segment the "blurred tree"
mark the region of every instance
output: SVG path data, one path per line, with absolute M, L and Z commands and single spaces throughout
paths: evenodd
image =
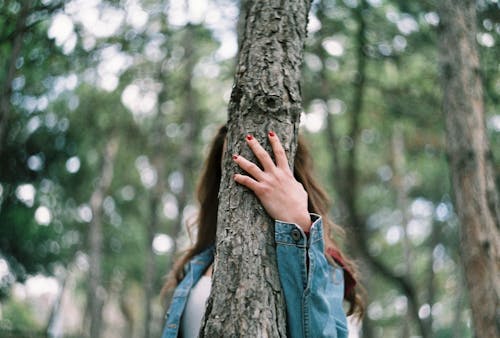
M 371 13 L 367 1 L 362 1 L 352 9 L 352 18 L 356 21 L 357 29 L 354 36 L 355 60 L 355 69 L 351 102 L 348 107 L 350 114 L 347 135 L 351 143 L 350 148 L 344 162 L 338 155 L 338 139 L 334 131 L 332 114 L 328 114 L 326 118 L 327 123 L 326 134 L 332 149 L 332 166 L 335 179 L 337 193 L 341 196 L 340 202 L 344 208 L 346 223 L 353 229 L 350 233 L 354 237 L 349 243 L 354 246 L 356 251 L 361 254 L 367 264 L 389 281 L 399 287 L 409 300 L 412 318 L 419 324 L 420 332 L 423 337 L 428 337 L 427 330 L 418 316 L 419 305 L 416 296 L 415 288 L 408 276 L 400 276 L 394 272 L 382 261 L 370 253 L 367 226 L 359 210 L 359 174 L 358 153 L 360 148 L 362 127 L 361 122 L 361 116 L 363 112 L 367 86 L 367 63 L 369 58 L 368 51 L 369 47 L 367 37 L 369 30 L 366 17 Z M 323 83 L 322 97 L 327 100 L 331 91 L 326 80 L 325 70 L 321 70 Z M 366 336 L 371 336 L 369 322 L 365 321 L 364 331 Z M 406 246 L 405 252 L 410 249 Z M 403 211 L 404 206 L 400 205 Z M 408 333 L 403 336 L 408 337 Z
M 244 142 L 245 134 L 251 134 L 261 141 L 266 140 L 268 131 L 273 130 L 279 135 L 288 154 L 289 162 L 292 168 L 296 146 L 302 98 L 299 87 L 300 71 L 310 2 L 302 0 L 288 1 L 263 1 L 248 3 L 234 84 L 229 105 L 227 148 L 223 165 L 223 175 L 220 188 L 217 237 L 212 291 L 208 301 L 205 317 L 200 333 L 203 337 L 252 336 L 286 337 L 286 314 L 276 264 L 273 227 L 257 199 L 242 187 L 237 185 L 232 178 L 233 167 L 231 154 L 241 154 L 247 158 L 255 158 Z M 254 313 L 260 314 L 257 321 Z
M 116 136 L 111 135 L 104 148 L 101 163 L 101 171 L 95 189 L 92 193 L 89 204 L 93 217 L 90 223 L 88 237 L 89 235 L 89 272 L 88 303 L 88 310 L 90 313 L 90 337 L 100 337 L 102 321 L 102 308 L 105 300 L 102 273 L 103 228 L 103 204 L 105 196 L 108 194 L 113 179 L 116 154 L 117 154 L 119 144 Z
M 387 2 L 367 1 L 363 13 L 366 38 L 363 50 L 368 61 L 366 67 L 363 111 L 360 116 L 358 140 L 355 144 L 349 134 L 357 83 L 358 27 L 355 13 L 361 5 L 360 1 L 322 2 L 312 10 L 319 22 L 314 23 L 306 51 L 304 79 L 305 114 L 303 119 L 305 130 L 310 131 L 320 175 L 335 188 L 331 190 L 337 197 L 333 209 L 334 219 L 348 228 L 346 243 L 353 247 L 360 245 L 366 246 L 366 253 L 389 269 L 379 270 L 376 266 L 362 262 L 363 283 L 368 289 L 368 311 L 362 330 L 363 336 L 401 336 L 407 322 L 410 335 L 418 334 L 422 325 L 431 336 L 450 336 L 455 329 L 465 336 L 472 334 L 466 324 L 467 304 L 459 297 L 451 302 L 452 295 L 459 294 L 461 279 L 457 253 L 456 220 L 449 198 L 449 188 L 446 178 L 446 160 L 443 139 L 443 122 L 439 117 L 440 90 L 437 86 L 437 68 L 428 66 L 436 64 L 435 28 L 440 19 L 429 3 Z M 355 200 L 359 217 L 364 223 L 366 242 L 357 245 L 357 236 L 348 227 L 350 223 L 344 201 L 347 194 L 340 185 L 352 185 L 346 178 L 345 165 L 354 146 L 357 153 L 355 167 L 358 185 Z M 396 137 L 395 125 L 405 145 L 404 154 L 406 165 L 398 168 L 393 144 Z M 415 304 L 411 307 L 408 296 L 397 280 L 406 279 L 413 287 Z M 323 128 L 333 142 L 317 137 L 315 133 Z M 409 272 L 403 258 L 408 250 L 412 253 Z M 492 9 L 490 4 L 481 13 L 494 23 L 493 15 L 483 12 Z M 453 313 L 452 317 L 441 315 L 444 307 Z M 493 47 L 483 49 L 492 60 Z M 493 74 L 497 67 L 490 64 L 488 75 Z M 405 191 L 408 205 L 400 202 Z M 486 27 L 494 26 L 490 21 L 486 21 Z M 490 105 L 490 112 L 495 114 L 495 108 Z M 405 319 L 409 312 L 411 321 Z M 332 163 L 324 162 L 332 157 Z
M 439 14 L 441 18 L 440 43 L 441 80 L 444 94 L 443 101 L 443 109 L 446 121 L 446 133 L 449 162 L 453 185 L 455 203 L 461 224 L 460 231 L 460 252 L 467 282 L 475 335 L 479 337 L 494 337 L 500 335 L 499 317 L 500 295 L 499 265 L 500 261 L 500 204 L 491 161 L 492 157 L 485 128 L 484 96 L 481 78 L 479 73 L 480 63 L 476 43 L 476 2 L 469 0 L 441 1 L 439 5 Z
M 58 9 L 62 6 L 62 1 L 54 1 L 46 4 L 40 1 L 29 2 L 21 1 L 6 1 L 0 3 L 0 70 L 0 159 L 0 241 L 0 255 L 8 261 L 13 278 L 0 283 L 0 299 L 16 280 L 24 281 L 28 274 L 40 272 L 51 272 L 57 262 L 66 261 L 71 255 L 72 247 L 60 245 L 63 234 L 61 223 L 56 212 L 48 208 L 54 199 L 58 198 L 62 193 L 48 177 L 50 171 L 48 161 L 64 158 L 66 153 L 63 145 L 52 142 L 52 131 L 58 128 L 57 121 L 53 121 L 54 115 L 48 115 L 50 127 L 45 127 L 40 111 L 48 106 L 47 88 L 57 76 L 64 72 L 69 62 L 62 53 L 53 50 L 53 44 L 48 37 L 44 23 Z M 58 226 L 46 227 L 51 221 Z M 44 72 L 51 73 L 52 77 L 47 78 Z M 27 127 L 30 120 L 32 127 Z M 47 56 L 52 52 L 50 60 Z
M 240 10 L 240 32 L 236 35 L 238 5 L 246 8 L 254 2 L 230 0 L 168 1 L 142 0 L 40 0 L 34 1 L 0 0 L 0 88 L 1 98 L 0 211 L 0 310 L 5 316 L 12 301 L 21 302 L 25 289 L 24 312 L 32 311 L 36 323 L 25 321 L 32 330 L 43 330 L 48 320 L 38 316 L 50 311 L 53 301 L 42 306 L 30 304 L 33 275 L 40 273 L 60 277 L 73 266 L 76 287 L 66 286 L 77 311 L 84 313 L 88 287 L 89 259 L 93 252 L 87 240 L 94 217 L 89 201 L 101 178 L 104 149 L 111 136 L 119 138 L 112 181 L 102 200 L 101 294 L 103 301 L 101 336 L 143 337 L 147 329 L 152 337 L 160 331 L 162 312 L 154 296 L 173 260 L 173 250 L 182 250 L 189 240 L 183 225 L 196 206 L 191 196 L 205 146 L 217 125 L 223 122 L 233 79 L 237 37 L 244 37 L 245 10 Z M 397 337 L 420 334 L 420 321 L 437 337 L 471 336 L 470 308 L 459 258 L 458 220 L 451 199 L 445 145 L 444 122 L 439 108 L 441 99 L 437 68 L 437 30 L 441 19 L 432 2 L 410 2 L 402 0 L 343 0 L 312 3 L 302 80 L 304 114 L 300 126 L 311 143 L 319 176 L 335 200 L 331 213 L 336 222 L 346 225 L 345 247 L 354 249 L 352 229 L 344 200 L 351 192 L 365 236 L 368 255 L 390 269 L 386 275 L 353 249 L 352 255 L 360 257 L 363 283 L 367 288 L 367 315 L 361 333 L 366 337 Z M 476 1 L 478 19 L 476 39 L 481 58 L 479 73 L 484 83 L 484 110 L 497 184 L 500 177 L 499 60 L 500 50 L 500 3 L 495 0 Z M 356 143 L 351 136 L 355 97 L 362 97 Z M 415 306 L 397 280 L 408 279 L 415 293 Z M 88 315 L 81 328 L 65 328 L 81 336 L 89 333 Z M 63 299 L 60 310 L 53 308 L 54 316 L 66 319 L 69 312 Z M 0 328 L 18 329 L 19 320 L 0 320 Z M 359 48 L 360 18 L 365 22 L 364 48 Z M 363 87 L 359 79 L 359 54 L 365 58 Z M 356 191 L 344 193 L 351 175 L 355 177 Z M 355 152 L 354 174 L 347 172 L 347 164 L 352 158 L 351 150 Z M 332 132 L 333 143 L 324 136 Z
M 39 34 L 45 32 L 42 30 L 38 30 L 36 26 L 55 11 L 62 6 L 62 1 L 56 1 L 46 4 L 40 1 L 27 2 L 25 1 L 7 1 L 4 3 L 0 4 L 0 9 L 3 14 L 0 24 L 1 29 L 0 38 L 1 54 L 5 63 L 0 74 L 1 83 L 0 90 L 0 157 L 6 142 L 9 124 L 13 118 L 13 114 L 10 99 L 13 92 L 13 82 L 18 72 L 24 62 L 25 50 L 27 40 L 26 36 L 35 32 Z M 46 37 L 42 37 L 42 41 L 47 41 Z
M 333 152 L 333 161 L 332 168 L 337 168 L 333 175 L 338 175 L 336 180 L 338 193 L 342 198 L 347 223 L 352 229 L 351 233 L 354 237 L 350 242 L 361 255 L 369 266 L 385 278 L 399 287 L 408 299 L 412 318 L 419 324 L 420 334 L 424 337 L 429 337 L 429 328 L 425 326 L 419 317 L 418 312 L 420 306 L 417 297 L 415 288 L 409 276 L 400 276 L 393 271 L 382 261 L 370 253 L 369 246 L 369 234 L 366 223 L 359 210 L 359 174 L 358 153 L 360 148 L 362 127 L 361 122 L 361 116 L 363 112 L 367 87 L 367 62 L 369 57 L 367 53 L 368 48 L 367 35 L 368 30 L 365 16 L 369 15 L 369 7 L 367 1 L 362 0 L 352 11 L 352 15 L 357 25 L 354 44 L 355 48 L 355 69 L 351 102 L 349 106 L 350 118 L 347 135 L 351 143 L 344 166 L 336 151 Z M 336 150 L 338 142 L 333 130 L 332 116 L 328 115 L 326 133 L 332 148 Z M 405 206 L 399 205 L 403 211 Z M 406 245 L 405 252 L 410 249 Z M 322 91 L 326 94 L 329 90 Z
M 170 83 L 173 76 L 170 72 L 164 70 L 160 63 L 156 75 L 158 82 L 162 84 L 162 89 L 159 94 L 160 105 L 165 104 L 175 96 L 173 87 L 178 87 L 177 103 L 180 120 L 183 130 L 183 135 L 176 140 L 180 147 L 175 147 L 168 138 L 165 132 L 169 122 L 165 114 L 158 114 L 150 139 L 152 156 L 152 164 L 158 174 L 158 181 L 151 193 L 150 204 L 151 215 L 149 225 L 147 229 L 149 253 L 147 257 L 144 285 L 146 295 L 145 304 L 145 326 L 144 337 L 151 336 L 149 324 L 152 318 L 152 309 L 151 302 L 157 292 L 156 283 L 156 269 L 155 254 L 151 244 L 160 228 L 160 222 L 158 210 L 164 196 L 168 189 L 167 184 L 168 172 L 176 178 L 179 189 L 170 189 L 175 197 L 177 202 L 178 215 L 175 219 L 169 235 L 173 238 L 172 252 L 176 252 L 178 242 L 185 224 L 183 213 L 190 201 L 193 190 L 194 170 L 197 165 L 198 157 L 197 150 L 202 127 L 205 120 L 205 109 L 202 108 L 200 94 L 195 87 L 195 68 L 206 51 L 195 47 L 206 43 L 207 35 L 205 28 L 199 25 L 189 24 L 176 32 L 167 32 L 166 23 L 163 23 L 166 36 L 174 39 L 178 44 L 178 48 L 182 48 L 185 56 L 179 66 L 179 76 L 176 80 L 175 86 Z M 166 266 L 166 272 L 170 269 L 173 259 Z M 176 161 L 172 161 L 172 153 L 176 153 Z
M 24 35 L 26 31 L 26 19 L 30 12 L 31 2 L 23 2 L 20 11 L 19 16 L 15 22 L 15 27 L 10 37 L 13 41 L 10 54 L 7 58 L 6 67 L 7 71 L 2 81 L 2 87 L 0 95 L 0 157 L 2 153 L 6 129 L 10 118 L 10 99 L 12 92 L 12 82 L 16 73 L 16 64 L 21 53 L 23 44 Z

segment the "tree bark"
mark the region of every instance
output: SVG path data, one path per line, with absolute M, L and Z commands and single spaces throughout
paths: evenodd
M 227 149 L 223 163 L 223 176 L 220 188 L 217 237 L 212 291 L 207 304 L 207 308 L 200 335 L 204 337 L 286 337 L 286 311 L 277 269 L 273 227 L 270 219 L 254 195 L 234 182 L 232 178 L 236 168 L 231 159 L 231 154 L 237 153 L 254 160 L 254 156 L 244 143 L 244 138 L 247 133 L 254 135 L 268 151 L 267 132 L 274 129 L 285 147 L 292 168 L 295 153 L 301 107 L 301 97 L 299 81 L 310 1 L 304 0 L 254 1 L 248 5 L 244 32 L 242 38 L 234 85 L 229 106 Z
M 439 15 L 441 20 L 439 49 L 440 53 L 441 78 L 443 90 L 443 109 L 446 125 L 446 136 L 449 166 L 451 172 L 455 206 L 460 222 L 460 253 L 468 288 L 474 330 L 476 337 L 500 337 L 500 319 L 498 311 L 500 307 L 500 282 L 499 278 L 500 248 L 500 228 L 498 194 L 496 189 L 491 161 L 491 154 L 485 130 L 483 91 L 480 75 L 480 62 L 475 40 L 476 34 L 476 19 L 475 0 L 444 0 L 439 3 Z
M 106 194 L 111 184 L 114 171 L 114 162 L 118 147 L 118 141 L 115 137 L 111 137 L 105 147 L 100 177 L 96 188 L 93 192 L 90 199 L 90 205 L 93 217 L 89 229 L 89 286 L 87 299 L 88 303 L 88 309 L 90 312 L 90 325 L 89 336 L 99 338 L 102 324 L 102 309 L 104 301 L 104 290 L 102 284 L 102 249 L 103 235 L 102 212 L 102 205 Z

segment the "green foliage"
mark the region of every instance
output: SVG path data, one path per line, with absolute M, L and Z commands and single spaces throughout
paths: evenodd
M 392 1 L 368 1 L 365 9 L 361 11 L 366 31 L 363 52 L 366 61 L 365 86 L 362 102 L 359 142 L 357 146 L 356 168 L 359 182 L 356 205 L 367 227 L 370 253 L 385 264 L 397 276 L 407 276 L 415 287 L 420 306 L 429 302 L 429 289 L 433 287 L 432 314 L 436 333 L 445 335 L 453 330 L 454 320 L 462 321 L 464 302 L 456 302 L 457 286 L 461 281 L 457 251 L 458 239 L 456 219 L 450 200 L 451 191 L 444 140 L 444 124 L 441 112 L 441 91 L 438 79 L 437 44 L 436 31 L 438 20 L 433 7 L 427 4 Z M 311 133 L 315 159 L 327 188 L 337 196 L 334 200 L 334 219 L 348 229 L 346 245 L 350 240 L 349 224 L 344 224 L 343 197 L 337 190 L 345 179 L 345 172 L 334 169 L 333 164 L 336 160 L 343 170 L 353 146 L 350 130 L 360 76 L 356 67 L 359 59 L 356 47 L 359 42 L 359 21 L 355 18 L 361 2 L 336 2 L 322 1 L 312 10 L 322 26 L 310 36 L 306 49 L 303 86 L 306 116 L 323 116 L 321 128 L 325 131 L 324 114 L 330 114 L 337 143 L 332 147 L 320 133 Z M 376 336 L 399 336 L 408 311 L 407 299 L 397 286 L 379 275 L 374 278 L 370 274 L 363 279 L 368 291 L 368 317 L 374 327 Z M 491 13 L 499 10 L 496 3 L 485 2 L 479 8 L 479 42 L 485 77 L 485 93 L 486 111 L 489 116 L 498 116 L 495 103 L 497 95 L 490 86 L 498 80 L 498 43 L 490 43 L 489 36 L 498 39 L 499 18 Z M 498 173 L 498 129 L 490 120 L 489 131 Z M 404 153 L 398 155 L 394 145 L 398 141 Z M 470 327 L 463 326 L 461 333 L 471 336 Z M 419 334 L 416 324 L 412 321 L 410 331 Z M 411 260 L 405 264 L 405 253 L 410 252 Z M 457 317 L 440 315 L 452 311 Z M 397 167 L 398 156 L 402 167 Z
M 10 297 L 11 286 L 41 272 L 53 276 L 60 267 L 66 272 L 76 267 L 85 276 L 89 251 L 87 240 L 92 221 L 91 198 L 99 188 L 107 143 L 113 138 L 118 144 L 111 185 L 103 193 L 102 213 L 103 237 L 103 288 L 112 296 L 115 292 L 135 304 L 144 302 L 136 290 L 142 290 L 150 244 L 148 229 L 154 222 L 156 234 L 177 235 L 184 213 L 196 207 L 193 192 L 206 147 L 217 126 L 225 121 L 235 64 L 233 55 L 224 55 L 236 20 L 233 0 L 215 0 L 208 11 L 222 16 L 217 23 L 211 16 L 201 20 L 169 16 L 176 4 L 151 1 L 136 1 L 143 13 L 126 1 L 101 1 L 99 6 L 87 5 L 101 14 L 110 10 L 98 20 L 123 17 L 116 28 L 98 32 L 66 1 L 32 1 L 28 7 L 23 1 L 0 1 L 0 95 L 9 106 L 5 137 L 0 142 L 0 263 L 9 266 L 6 273 L 0 268 L 1 328 L 39 328 L 23 305 Z M 363 54 L 366 59 L 365 78 L 356 161 L 358 180 L 356 206 L 367 227 L 368 249 L 398 276 L 406 275 L 414 285 L 420 306 L 430 302 L 434 337 L 449 337 L 456 331 L 471 337 L 466 303 L 462 295 L 457 248 L 459 244 L 457 220 L 452 206 L 438 75 L 436 34 L 438 19 L 433 4 L 403 1 L 370 1 L 359 11 L 360 1 L 315 1 L 305 55 L 302 82 L 305 112 L 303 130 L 311 146 L 318 176 L 333 199 L 332 215 L 335 221 L 348 229 L 338 186 L 345 178 L 345 166 L 353 147 L 350 131 L 360 76 L 357 71 L 359 12 L 367 26 Z M 497 3 L 493 1 L 478 2 L 479 41 L 488 129 L 496 172 L 500 172 L 499 101 L 500 22 Z M 377 337 L 400 336 L 408 311 L 407 299 L 399 287 L 362 265 L 363 282 L 368 290 L 367 315 Z M 157 272 L 153 282 L 155 292 L 160 289 L 173 258 L 171 252 L 157 252 L 152 260 Z M 47 35 L 59 15 L 73 22 L 64 41 Z M 83 299 L 88 282 L 82 277 L 76 282 L 75 297 Z M 332 146 L 326 134 L 326 116 L 331 116 L 336 143 Z M 134 306 L 133 317 L 138 331 L 142 323 L 140 306 Z M 20 54 L 13 60 L 15 37 L 23 39 Z M 19 29 L 22 8 L 29 11 L 23 31 Z M 411 335 L 419 334 L 416 323 L 408 321 Z M 15 73 L 9 84 L 8 66 L 14 66 Z M 395 152 L 395 141 L 402 143 L 402 154 Z M 402 168 L 395 166 L 397 156 L 404 158 Z M 187 242 L 187 235 L 181 230 L 179 242 Z M 332 165 L 335 159 L 341 164 L 340 172 Z M 412 254 L 408 270 L 405 252 Z M 349 248 L 349 230 L 343 243 Z M 431 278 L 435 297 L 430 299 Z
M 40 325 L 35 319 L 33 315 L 32 308 L 28 304 L 12 299 L 2 304 L 0 322 L 0 332 L 4 331 L 15 331 L 24 329 L 29 328 L 29 331 L 36 331 L 41 329 Z

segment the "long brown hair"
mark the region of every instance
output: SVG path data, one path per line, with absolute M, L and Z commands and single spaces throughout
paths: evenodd
M 193 223 L 197 228 L 197 233 L 195 242 L 174 265 L 162 289 L 163 297 L 179 283 L 184 276 L 183 267 L 189 260 L 207 248 L 215 242 L 217 224 L 218 194 L 222 173 L 221 164 L 227 130 L 227 126 L 222 126 L 219 130 L 212 143 L 201 175 L 198 182 L 197 191 L 197 198 L 199 205 L 199 212 L 196 219 Z M 294 162 L 294 176 L 304 187 L 308 194 L 308 203 L 309 211 L 322 216 L 325 236 L 325 249 L 332 248 L 339 253 L 346 267 L 351 273 L 357 284 L 345 297 L 349 304 L 348 315 L 355 314 L 360 317 L 364 314 L 364 305 L 359 290 L 359 273 L 356 264 L 341 252 L 337 244 L 331 237 L 332 232 L 337 238 L 345 236 L 344 230 L 329 219 L 328 215 L 330 204 L 328 196 L 312 175 L 313 171 L 312 159 L 303 137 L 299 135 L 297 149 Z

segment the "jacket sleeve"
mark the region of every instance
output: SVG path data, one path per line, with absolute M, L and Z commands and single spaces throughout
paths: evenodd
M 324 252 L 323 228 L 321 216 L 311 213 L 312 226 L 308 237 L 298 225 L 277 220 L 275 224 L 275 237 L 279 275 L 286 302 L 287 314 L 287 324 L 288 336 L 292 338 L 323 337 L 344 338 L 348 336 L 346 316 L 342 306 L 344 291 L 344 272 L 340 266 L 334 266 L 327 262 Z

